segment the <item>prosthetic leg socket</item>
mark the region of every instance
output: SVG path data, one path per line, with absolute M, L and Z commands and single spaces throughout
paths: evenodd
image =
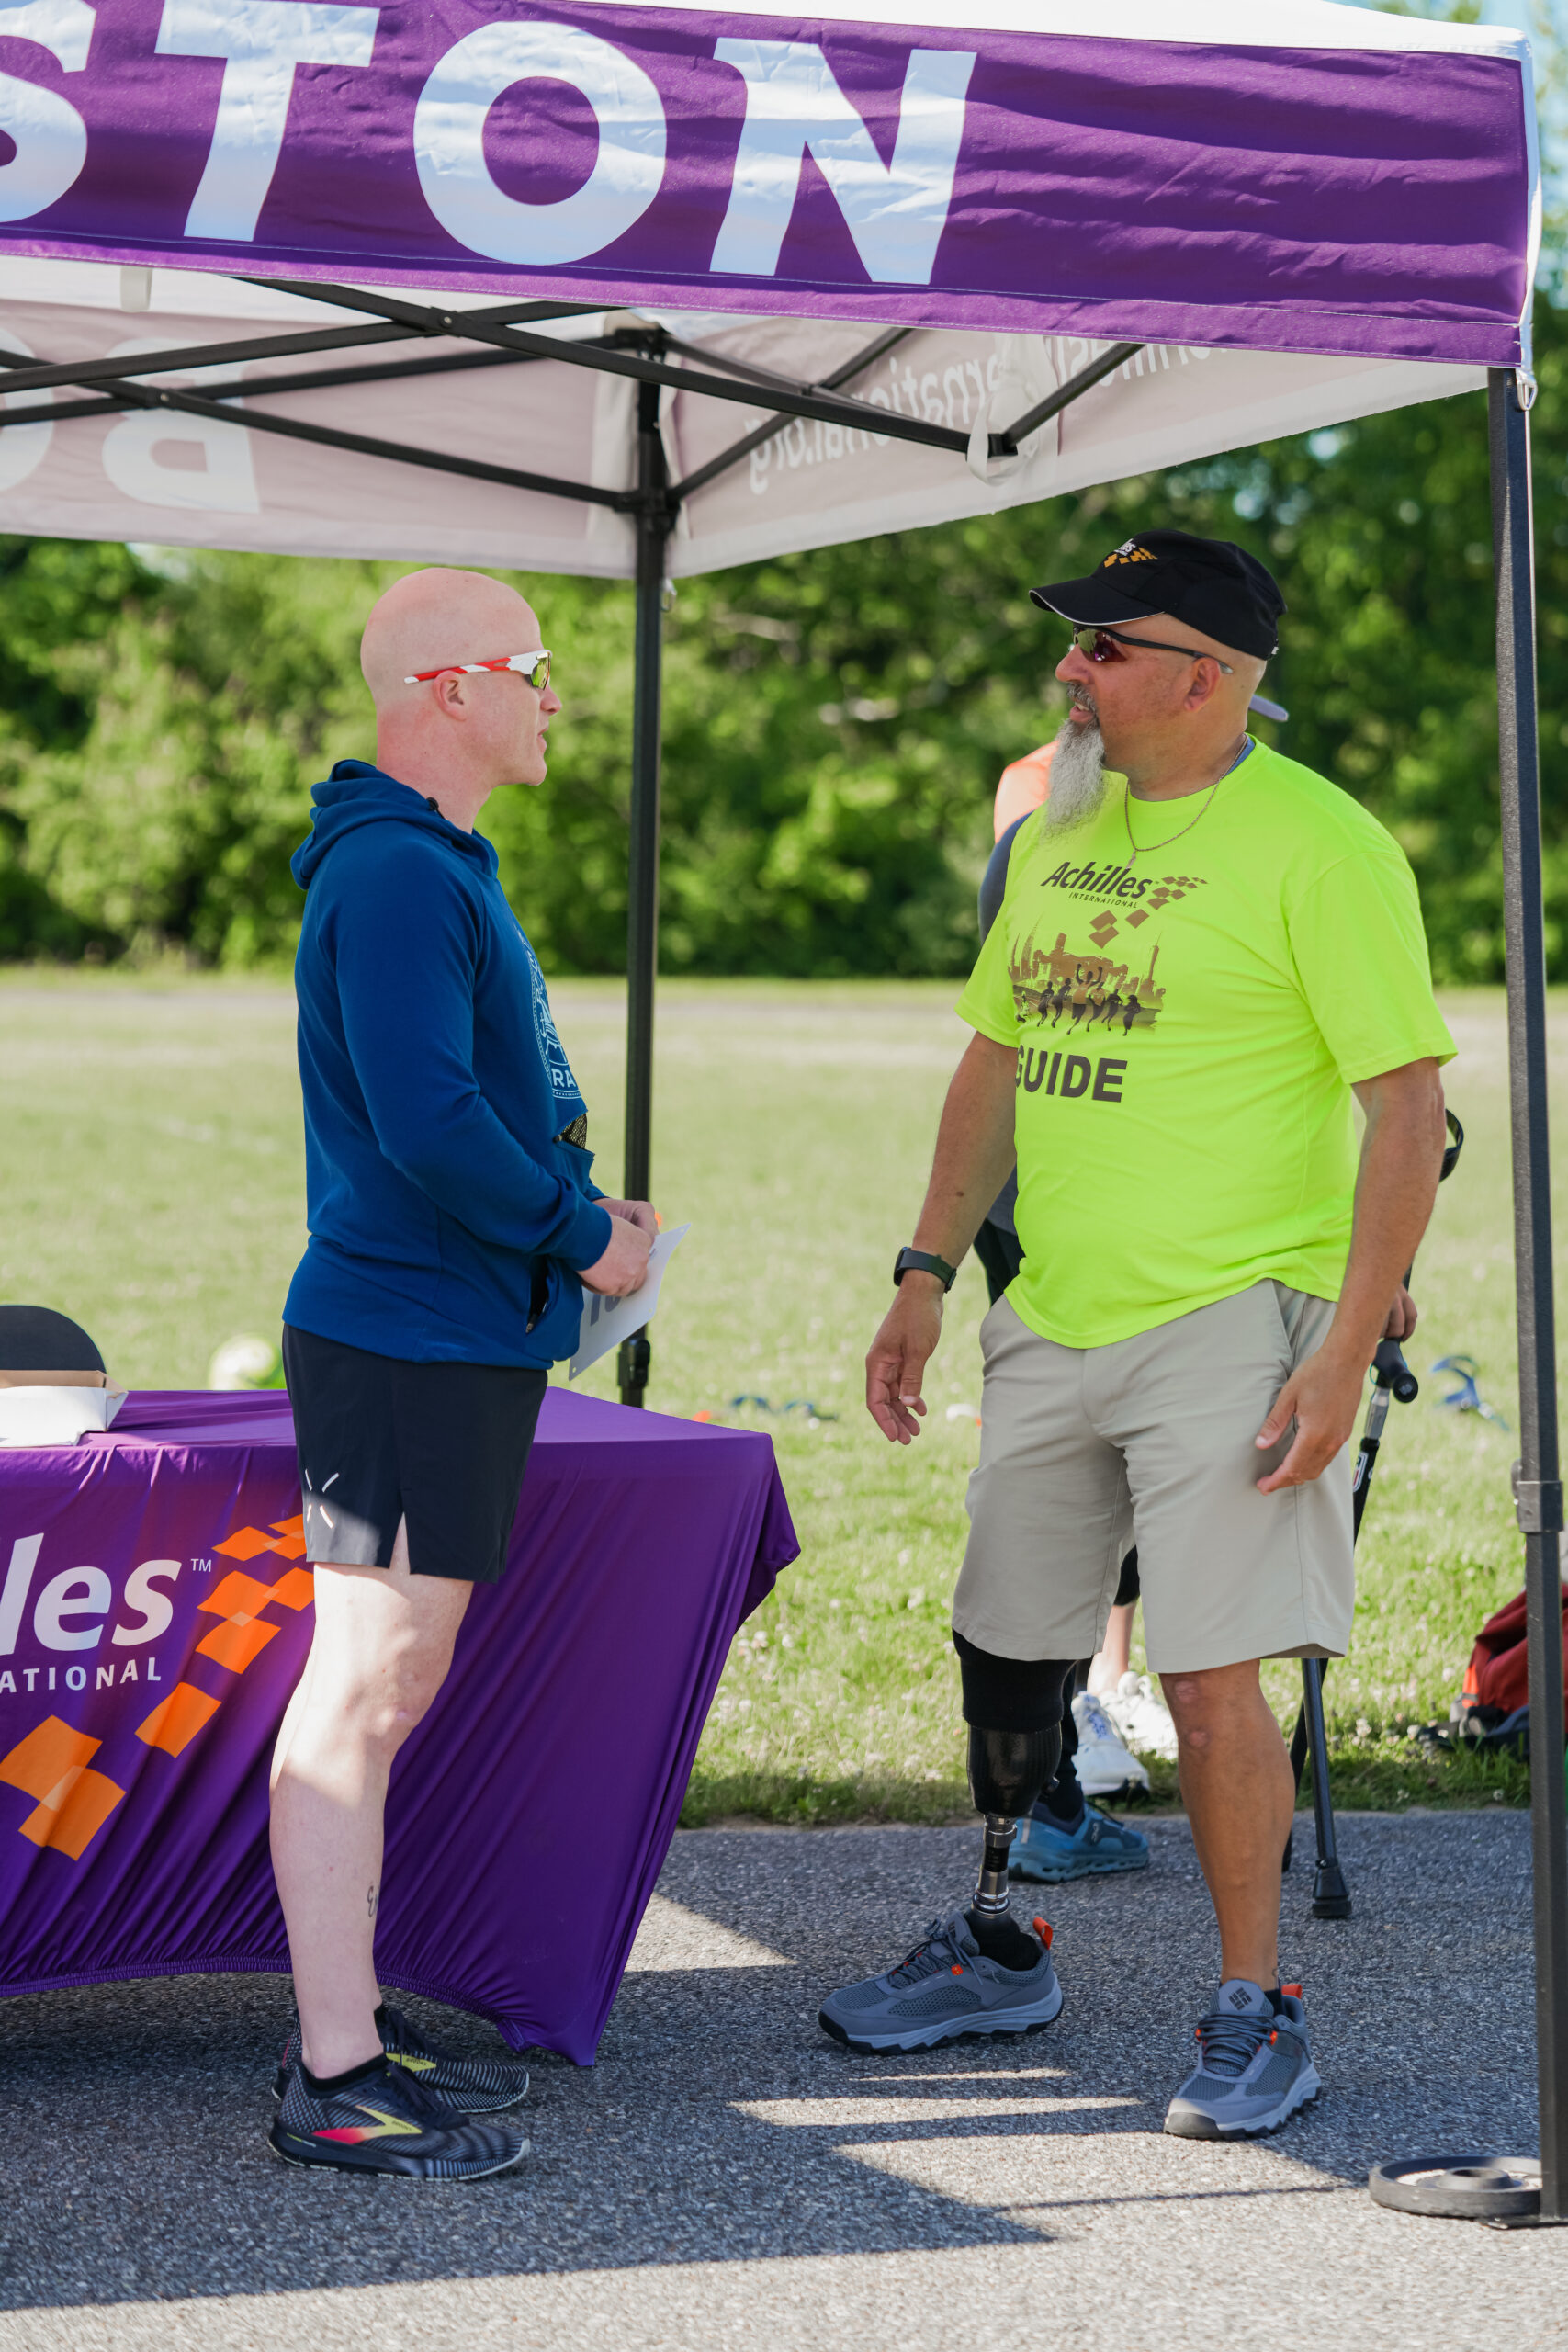
M 972 1801 L 985 1818 L 985 1843 L 973 1908 L 983 1915 L 995 1916 L 1009 1913 L 1009 1857 L 1018 1818 L 1027 1814 L 1040 1792 L 1054 1778 L 1060 1752 L 1061 1734 L 1058 1724 L 1030 1731 L 996 1730 L 971 1724 L 969 1731 L 968 1770 Z

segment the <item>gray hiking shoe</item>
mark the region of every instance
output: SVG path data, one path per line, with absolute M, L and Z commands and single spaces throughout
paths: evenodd
M 1273 2132 L 1317 2096 L 1321 2082 L 1314 2065 L 1300 1985 L 1283 1986 L 1284 2014 L 1274 2014 L 1267 1994 L 1248 1980 L 1231 1979 L 1222 1984 L 1213 2008 L 1202 2018 L 1196 2030 L 1201 2053 L 1198 2068 L 1183 2082 L 1169 2105 L 1163 2130 L 1168 2134 L 1211 2140 L 1260 2135 Z
M 1043 1920 L 1035 1919 L 1033 1936 L 1013 1927 L 1019 1958 L 1034 1955 L 1028 1967 L 1008 1967 L 983 1952 L 962 1908 L 934 1922 L 920 1943 L 894 1969 L 831 1994 L 819 2011 L 819 2023 L 833 2039 L 853 2050 L 869 2052 L 914 2050 L 971 2036 L 1030 2032 L 1055 2019 L 1064 1998 L 1050 1956 L 1051 1929 Z

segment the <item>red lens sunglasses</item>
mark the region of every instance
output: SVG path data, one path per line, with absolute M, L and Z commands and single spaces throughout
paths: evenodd
M 1176 652 L 1190 660 L 1214 660 L 1222 673 L 1234 674 L 1233 666 L 1196 649 L 1129 636 L 1113 628 L 1086 626 L 1073 628 L 1071 635 L 1073 648 L 1097 665 L 1122 662 L 1128 658 L 1121 649 L 1125 646 Z

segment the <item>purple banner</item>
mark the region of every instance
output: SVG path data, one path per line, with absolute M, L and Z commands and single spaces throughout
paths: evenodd
M 596 303 L 676 304 L 1162 342 L 1515 364 L 1527 281 L 1530 169 L 1518 60 L 1482 53 L 1280 48 L 859 25 L 651 7 L 329 5 L 314 0 L 26 0 L 0 11 L 0 127 L 12 152 L 0 166 L 0 243 L 16 252 L 516 293 L 520 288 Z
M 678 1817 L 697 1742 L 736 1628 L 797 1550 L 767 1437 L 639 1414 L 556 1388 L 547 1396 L 503 1582 L 475 1590 L 446 1687 L 394 1769 L 376 1960 L 385 1981 L 491 2016 L 515 2046 L 538 2043 L 590 2062 Z M 310 1643 L 312 1605 L 288 1402 L 277 1396 L 132 1396 L 108 1435 L 58 1452 L 0 1451 L 0 1994 L 165 1973 L 287 1970 L 287 1947 L 267 1852 L 267 1771 L 271 1743 Z

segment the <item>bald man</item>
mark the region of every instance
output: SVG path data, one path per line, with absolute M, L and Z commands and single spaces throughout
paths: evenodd
M 501 1577 L 549 1363 L 572 1352 L 583 1288 L 626 1296 L 643 1283 L 656 1219 L 649 1204 L 605 1199 L 592 1182 L 585 1105 L 552 1018 L 541 970 L 498 882 L 496 854 L 474 825 L 492 791 L 545 781 L 548 729 L 561 710 L 536 615 L 516 592 L 479 574 L 432 569 L 404 577 L 378 601 L 364 631 L 361 666 L 377 710 L 377 763 L 344 760 L 315 791 L 311 834 L 292 863 L 307 899 L 296 970 L 310 1239 L 285 1303 L 284 1360 L 298 1437 L 307 1552 L 315 1572 L 315 1638 L 278 1738 L 273 1768 L 272 1855 L 288 1936 L 299 2016 L 282 2052 L 271 2146 L 297 2164 L 450 2180 L 480 2177 L 514 2165 L 527 2143 L 505 2113 L 526 2091 L 526 2072 L 510 2057 L 465 2062 L 440 2051 L 381 1997 L 373 1962 L 389 1769 L 443 1684 L 472 1587 Z
M 1007 1908 L 1012 1829 L 1056 1764 L 1066 1662 L 1099 1648 L 1129 1540 L 1138 1550 L 1147 1648 L 1178 1727 L 1181 1790 L 1218 1922 L 1219 1985 L 1198 2023 L 1199 2058 L 1168 2105 L 1168 2132 L 1226 2140 L 1275 2130 L 1318 2091 L 1301 1989 L 1278 1977 L 1280 1862 L 1293 1808 L 1292 1773 L 1258 1677 L 1261 1658 L 1342 1655 L 1354 1612 L 1348 1441 L 1376 1342 L 1414 1324 L 1403 1280 L 1432 1207 L 1445 1141 L 1439 1066 L 1454 1049 L 1433 1001 L 1414 878 L 1396 843 L 1349 795 L 1250 738 L 1247 707 L 1276 647 L 1283 600 L 1267 569 L 1235 545 L 1157 528 L 1124 540 L 1091 574 L 1033 592 L 1071 635 L 1056 673 L 1072 698 L 1051 766 L 1049 801 L 1014 843 L 1005 899 L 958 1009 L 975 1031 L 949 1091 L 914 1247 L 899 1252 L 897 1295 L 867 1356 L 867 1406 L 889 1441 L 913 1440 L 952 1274 L 1015 1157 L 1021 1270 L 985 1320 L 982 1442 L 953 1613 L 976 1808 L 987 1817 L 979 1885 L 897 1968 L 829 1997 L 821 2021 L 852 2047 L 890 2050 L 1046 2023 L 1061 2004 L 1047 1930 L 1032 1933 Z M 1060 1004 L 1096 1007 L 1115 989 L 1122 1018 L 1058 1025 Z

